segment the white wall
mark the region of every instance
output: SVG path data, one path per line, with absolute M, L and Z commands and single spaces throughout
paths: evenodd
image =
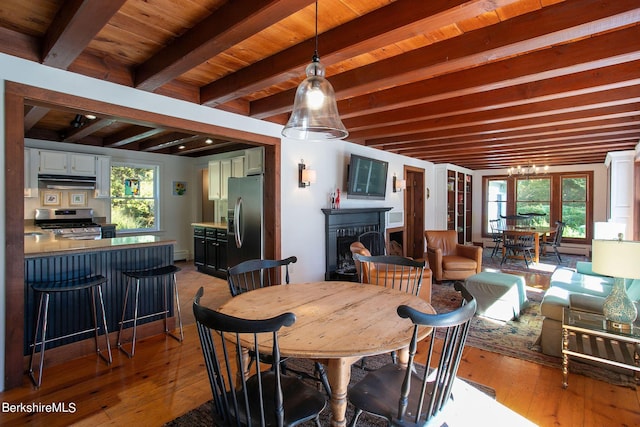
M 330 207 L 329 194 L 339 188 L 341 192 L 341 208 L 392 207 L 390 212 L 404 211 L 404 192 L 393 193 L 391 181 L 394 173 L 401 178 L 404 173 L 404 165 L 413 166 L 425 169 L 425 178 L 427 187 L 431 186 L 434 164 L 343 141 L 307 141 L 283 140 L 282 145 L 281 189 L 282 257 L 296 255 L 299 261 L 290 268 L 291 282 L 303 282 L 324 280 L 325 266 L 325 217 L 321 209 Z M 386 200 L 360 200 L 348 199 L 346 192 L 347 166 L 351 153 L 359 154 L 389 162 L 386 196 Z M 303 159 L 308 168 L 316 170 L 317 182 L 305 188 L 298 188 L 298 164 Z M 432 198 L 425 201 L 425 227 L 431 226 L 434 209 Z

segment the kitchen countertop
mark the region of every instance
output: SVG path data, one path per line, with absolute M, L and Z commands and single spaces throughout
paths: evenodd
M 107 239 L 89 240 L 77 240 L 61 238 L 56 238 L 52 232 L 44 231 L 36 227 L 32 230 L 25 226 L 24 249 L 24 258 L 32 258 L 46 256 L 50 256 L 69 255 L 89 251 L 95 251 L 93 252 L 133 248 L 147 246 L 160 246 L 177 243 L 175 241 L 152 235 L 146 235 L 119 237 Z M 42 234 L 28 235 L 28 233 L 37 233 Z
M 227 223 L 225 222 L 200 222 L 196 223 L 192 223 L 191 226 L 195 227 L 216 228 L 227 229 Z

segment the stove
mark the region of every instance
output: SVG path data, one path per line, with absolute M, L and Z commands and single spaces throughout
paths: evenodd
M 69 208 L 55 209 L 50 209 L 38 208 L 36 210 L 34 223 L 42 229 L 52 231 L 58 237 L 76 240 L 96 240 L 101 238 L 101 226 L 93 221 L 93 209 L 89 208 L 81 208 L 73 209 Z

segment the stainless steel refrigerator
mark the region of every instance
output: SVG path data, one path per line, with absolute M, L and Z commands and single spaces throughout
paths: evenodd
M 263 250 L 263 175 L 258 175 L 243 177 L 232 177 L 228 179 L 227 251 L 228 266 L 233 266 L 245 260 L 262 258 Z

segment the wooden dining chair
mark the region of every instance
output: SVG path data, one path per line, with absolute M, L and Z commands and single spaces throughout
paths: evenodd
M 502 219 L 496 219 L 494 220 L 489 220 L 490 230 L 491 236 L 494 246 L 491 254 L 491 258 L 495 256 L 501 248 L 502 240 L 502 234 L 500 226 Z
M 401 291 L 411 293 L 418 296 L 421 288 L 425 264 L 425 260 L 419 261 L 405 257 L 394 255 L 366 256 L 361 253 L 353 253 L 354 261 L 359 264 L 360 282 L 370 284 L 387 287 Z
M 358 236 L 358 241 L 362 243 L 369 251 L 372 255 L 376 256 L 381 255 L 387 255 L 387 248 L 385 239 L 384 234 L 378 231 L 370 231 L 363 233 Z
M 297 262 L 297 257 L 293 256 L 280 260 L 258 259 L 247 260 L 229 268 L 227 272 L 227 279 L 231 295 L 235 297 L 239 294 L 266 286 L 270 286 L 282 283 L 284 274 L 284 283 L 288 284 L 290 280 L 289 269 L 289 265 Z
M 193 309 L 208 376 L 213 396 L 212 411 L 214 426 L 293 426 L 309 420 L 315 420 L 316 426 L 320 427 L 319 415 L 326 406 L 326 397 L 315 388 L 306 384 L 296 376 L 285 375 L 280 369 L 280 352 L 278 342 L 278 333 L 281 328 L 293 325 L 296 320 L 295 314 L 288 312 L 269 319 L 249 320 L 230 316 L 200 305 L 200 300 L 204 292 L 201 286 L 194 297 Z M 246 365 L 241 355 L 243 346 L 250 346 L 255 350 L 259 342 L 272 342 L 270 353 L 275 361 L 271 369 L 265 369 L 259 355 L 252 369 Z M 238 375 L 238 371 L 246 373 L 246 375 Z
M 358 266 L 360 283 L 369 284 L 395 289 L 402 292 L 410 293 L 414 295 L 419 296 L 424 274 L 426 264 L 424 260 L 418 261 L 405 257 L 392 255 L 380 256 L 369 256 L 357 252 L 353 254 L 354 260 Z M 395 351 L 390 353 L 393 364 L 397 362 L 397 356 Z M 360 364 L 361 368 L 366 369 L 366 358 L 363 358 Z
M 505 231 L 502 233 L 503 237 L 502 245 L 504 250 L 500 265 L 504 263 L 508 257 L 512 256 L 513 257 L 520 256 L 524 259 L 526 267 L 529 268 L 529 263 L 533 263 L 533 255 L 532 253 L 535 249 L 534 245 L 536 244 L 533 234 L 524 234 Z
M 248 260 L 241 263 L 228 269 L 227 279 L 231 294 L 234 297 L 242 293 L 258 289 L 263 287 L 289 283 L 290 279 L 289 270 L 289 265 L 297 262 L 297 257 L 293 256 L 280 260 L 256 259 Z M 315 375 L 311 375 L 305 372 L 291 369 L 286 364 L 287 358 L 281 359 L 281 368 L 285 371 L 295 372 L 298 376 L 321 382 L 329 397 L 331 394 L 331 390 L 325 368 L 319 361 L 314 361 Z M 262 355 L 262 360 L 266 363 L 273 359 L 269 355 Z M 250 351 L 251 363 L 255 360 L 257 355 Z
M 440 314 L 424 313 L 405 305 L 398 306 L 397 312 L 400 317 L 409 319 L 414 323 L 413 333 L 409 347 L 409 359 L 406 367 L 390 364 L 370 372 L 348 391 L 348 400 L 355 408 L 355 414 L 349 426 L 354 427 L 361 413 L 365 412 L 388 420 L 389 425 L 402 426 L 423 426 L 443 411 L 451 400 L 455 398 L 452 388 L 455 380 L 469 329 L 470 322 L 476 311 L 476 301 L 461 282 L 455 282 L 455 289 L 462 293 L 462 305 L 456 310 Z M 433 330 L 428 339 L 427 358 L 424 369 L 414 363 L 418 340 L 418 330 L 430 326 Z M 431 364 L 435 364 L 434 349 L 436 354 L 440 354 L 436 369 L 431 369 Z M 443 341 L 441 346 L 437 341 Z
M 558 249 L 561 245 L 565 223 L 560 221 L 556 221 L 556 227 L 552 241 L 540 241 L 541 249 L 549 247 L 553 249 L 556 258 L 559 264 L 562 260 Z

